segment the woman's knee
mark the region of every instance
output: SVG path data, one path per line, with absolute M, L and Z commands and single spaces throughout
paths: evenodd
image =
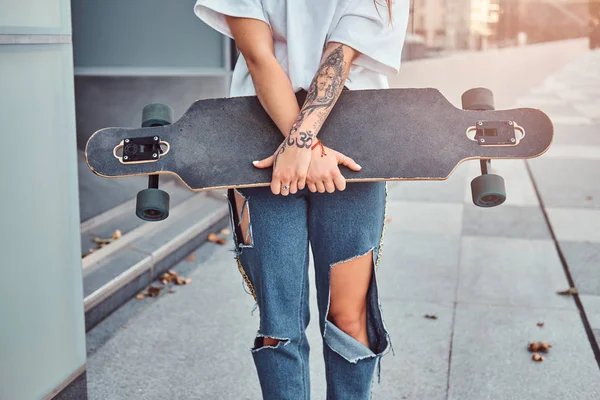
M 359 340 L 363 337 L 366 330 L 367 321 L 366 320 L 366 299 L 365 302 L 365 308 L 362 310 L 343 310 L 339 312 L 330 312 L 328 316 L 328 320 L 341 330 L 350 336 L 358 340 Z

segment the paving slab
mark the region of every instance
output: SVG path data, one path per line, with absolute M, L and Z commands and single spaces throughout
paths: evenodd
M 572 159 L 593 160 L 600 160 L 600 146 L 591 144 L 581 145 L 563 145 L 554 144 L 544 155 L 544 159 L 547 160 L 550 158 Z M 580 143 L 584 141 L 581 139 Z
M 453 400 L 546 400 L 550 399 L 573 400 L 591 400 L 600 398 L 600 372 L 577 310 L 562 310 L 466 304 L 459 303 L 457 307 L 453 341 L 452 359 L 450 369 L 450 390 L 448 399 Z M 526 349 L 529 341 L 548 341 L 552 346 L 544 362 L 538 363 L 531 360 L 531 355 Z M 539 320 L 545 323 L 541 328 L 536 325 Z
M 588 146 L 600 146 L 600 130 L 596 124 L 584 125 L 579 126 L 577 125 L 565 125 L 553 121 L 555 131 L 553 144 L 551 149 L 557 145 L 569 145 L 578 144 Z
M 530 166 L 539 191 L 547 208 L 568 208 L 575 207 L 600 209 L 600 164 L 600 147 L 594 147 L 598 153 L 598 159 L 592 160 L 581 157 L 565 158 L 556 159 L 551 157 L 538 159 L 529 161 Z M 585 152 L 590 152 L 590 146 Z
M 411 302 L 395 300 L 387 300 L 384 305 L 384 316 L 386 325 L 390 332 L 395 354 L 390 352 L 382 359 L 381 370 L 381 384 L 374 383 L 373 399 L 380 400 L 398 400 L 402 399 L 421 400 L 445 400 L 447 391 L 447 375 L 453 315 L 453 304 L 444 305 L 424 302 Z M 437 316 L 436 320 L 424 318 L 425 314 Z
M 507 305 L 529 307 L 542 307 L 575 310 L 575 305 L 569 297 L 559 296 L 555 292 L 567 288 L 568 284 L 553 241 L 494 237 L 474 237 L 464 236 L 462 240 L 459 270 L 458 301 L 469 303 Z
M 555 234 L 559 241 L 576 241 L 600 243 L 600 229 L 597 228 L 600 226 L 600 210 L 596 209 L 558 208 L 547 208 L 546 211 L 548 215 Z
M 600 295 L 580 295 L 579 297 L 583 305 L 587 318 L 592 329 L 600 329 Z
M 393 299 L 428 301 L 449 304 L 455 300 L 457 286 L 460 236 L 417 232 L 399 232 L 391 234 L 387 232 L 384 243 L 382 256 L 378 271 L 378 279 L 382 300 L 386 301 Z
M 466 178 L 468 170 L 468 162 L 464 162 L 459 165 L 446 181 L 410 181 L 388 182 L 388 199 L 390 200 L 435 202 L 442 203 L 448 202 L 453 203 L 458 203 L 462 201 L 463 195 L 465 188 L 468 184 Z
M 600 295 L 600 243 L 580 242 L 560 241 L 560 248 L 565 258 L 575 285 L 581 294 Z
M 550 239 L 551 237 L 544 215 L 539 207 L 529 206 L 518 206 L 502 205 L 502 206 L 490 208 L 472 207 L 465 207 L 463 214 L 463 227 L 462 234 L 468 236 L 494 236 L 537 239 Z
M 388 201 L 387 206 L 387 216 L 388 220 L 385 233 L 386 237 L 395 233 L 404 231 L 430 233 L 438 234 L 459 235 L 461 231 L 463 203 L 444 203 L 424 202 L 398 201 Z

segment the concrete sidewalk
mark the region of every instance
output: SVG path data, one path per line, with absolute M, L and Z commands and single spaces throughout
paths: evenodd
M 471 203 L 469 181 L 479 174 L 477 161 L 460 165 L 448 181 L 390 183 L 387 224 L 383 256 L 378 272 L 385 319 L 396 351 L 383 359 L 381 385 L 375 385 L 374 399 L 458 400 L 555 399 L 591 400 L 600 398 L 600 371 L 594 351 L 593 329 L 600 333 L 600 60 L 600 51 L 584 53 L 519 100 L 519 105 L 534 106 L 546 110 L 555 123 L 556 142 L 549 153 L 536 160 L 493 162 L 493 169 L 506 179 L 508 201 L 495 209 L 479 209 Z M 132 300 L 88 334 L 88 382 L 91 400 L 216 399 L 260 399 L 260 390 L 249 350 L 258 326 L 258 312 L 251 316 L 254 300 L 243 292 L 242 283 L 229 246 L 205 245 L 196 252 L 196 262 L 185 262 L 174 268 L 183 275 L 192 277 L 193 282 L 155 299 Z M 311 371 L 313 399 L 323 399 L 325 391 L 324 372 L 313 289 L 312 318 L 308 333 L 311 346 Z M 534 363 L 526 348 L 529 341 L 548 341 L 552 346 L 544 362 Z M 559 296 L 556 292 L 568 288 L 573 282 L 579 289 L 581 296 Z M 437 315 L 437 319 L 426 319 L 425 314 Z

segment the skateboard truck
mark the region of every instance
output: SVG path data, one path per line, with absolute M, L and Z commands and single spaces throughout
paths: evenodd
M 151 137 L 128 138 L 123 141 L 123 154 L 121 158 L 123 163 L 130 163 L 144 161 L 157 161 L 160 157 L 162 153 L 160 145 L 160 140 L 159 136 L 155 136 Z
M 466 133 L 469 138 L 474 141 L 477 141 L 480 146 L 514 146 L 518 145 L 525 135 L 525 130 L 513 121 L 480 121 L 482 120 L 476 122 L 475 126 L 469 127 Z
M 467 129 L 467 137 L 478 142 L 480 146 L 510 146 L 517 145 L 524 136 L 526 131 L 513 121 L 486 121 L 478 120 L 474 126 Z M 504 179 L 499 175 L 491 174 L 491 160 L 481 158 L 480 163 L 481 175 L 472 180 L 471 187 L 473 203 L 480 207 L 492 207 L 500 205 L 506 200 L 506 195 Z M 466 110 L 482 111 L 495 109 L 494 104 L 493 94 L 489 89 L 481 88 L 476 88 L 466 91 L 462 96 L 462 108 Z
M 148 188 L 141 191 L 137 194 L 136 211 L 136 215 L 143 220 L 148 221 L 160 221 L 166 219 L 169 214 L 169 196 L 167 192 L 159 189 L 159 175 L 155 174 L 148 177 Z M 160 137 L 156 135 L 145 137 L 124 139 L 124 142 L 122 162 L 151 162 L 159 160 L 161 155 L 167 154 L 169 148 L 168 143 L 160 141 Z M 149 104 L 144 107 L 142 114 L 142 127 L 153 127 L 170 125 L 173 119 L 173 111 L 169 106 L 162 104 Z M 167 145 L 166 150 L 162 152 L 161 145 Z

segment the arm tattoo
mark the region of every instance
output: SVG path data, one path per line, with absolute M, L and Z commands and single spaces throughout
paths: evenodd
M 339 45 L 328 55 L 321 65 L 309 88 L 305 103 L 304 110 L 310 114 L 314 111 L 320 109 L 327 109 L 332 106 L 343 86 L 345 63 L 344 59 L 343 46 Z
M 275 156 L 274 165 L 277 165 L 279 156 L 284 153 L 287 147 L 292 146 L 302 149 L 311 149 L 316 134 L 324 122 L 340 93 L 343 87 L 346 63 L 344 59 L 343 45 L 339 45 L 329 54 L 321 64 L 309 88 L 305 102 L 296 121 L 294 123 L 287 138 L 278 149 Z M 303 125 L 307 117 L 317 111 L 317 119 L 312 126 L 313 130 L 307 130 Z
M 278 159 L 281 154 L 283 154 L 288 146 L 295 146 L 301 149 L 311 149 L 313 142 L 314 135 L 312 131 L 300 131 L 295 138 L 291 133 L 287 138 L 282 144 L 278 150 L 275 156 L 274 162 L 274 166 L 277 165 Z

